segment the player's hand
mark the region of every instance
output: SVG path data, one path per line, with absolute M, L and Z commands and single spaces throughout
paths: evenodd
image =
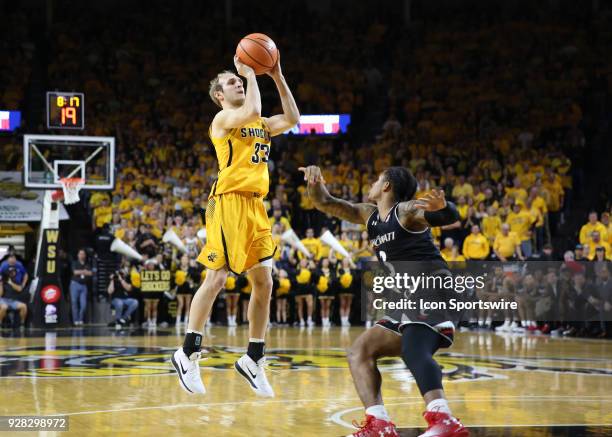
M 309 185 L 313 185 L 319 183 L 317 182 L 326 183 L 321 173 L 321 169 L 317 166 L 313 166 L 303 167 L 299 167 L 298 170 L 304 172 L 304 179 Z
M 234 64 L 239 75 L 245 77 L 249 75 L 255 75 L 254 69 L 247 65 L 243 63 L 239 60 L 238 56 L 234 55 Z
M 420 209 L 431 212 L 440 210 L 446 207 L 445 195 L 443 190 L 436 190 L 434 189 L 423 197 L 415 201 L 414 208 Z
M 278 55 L 277 61 L 273 68 L 265 73 L 271 77 L 275 80 L 280 78 L 281 76 L 282 78 L 282 73 L 280 61 L 280 51 L 277 51 Z

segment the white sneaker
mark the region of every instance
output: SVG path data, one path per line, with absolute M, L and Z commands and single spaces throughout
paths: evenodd
M 187 357 L 182 348 L 180 348 L 172 355 L 171 360 L 172 364 L 178 374 L 181 386 L 185 391 L 191 394 L 197 393 L 202 394 L 207 393 L 201 378 L 198 360 L 202 356 L 200 352 L 192 354 L 191 359 Z
M 365 325 L 366 329 L 368 329 L 372 327 L 372 321 L 368 320 Z
M 314 321 L 312 319 L 308 319 L 307 322 L 307 326 L 310 327 L 314 327 L 315 325 Z
M 275 397 L 274 392 L 267 379 L 264 368 L 265 362 L 265 357 L 263 357 L 256 363 L 245 353 L 239 360 L 235 362 L 235 368 L 238 372 L 241 375 L 248 381 L 251 388 L 258 396 L 267 397 Z
M 503 325 L 496 327 L 495 330 L 497 332 L 510 332 L 511 328 L 510 329 L 511 325 L 509 321 L 505 321 Z
M 305 325 L 305 323 L 303 319 L 301 319 L 299 323 L 300 328 L 301 327 L 304 327 Z

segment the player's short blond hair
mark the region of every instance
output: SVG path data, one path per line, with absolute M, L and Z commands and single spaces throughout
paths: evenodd
M 221 108 L 222 106 L 220 102 L 215 96 L 215 92 L 222 91 L 222 86 L 220 83 L 220 77 L 225 74 L 233 74 L 235 73 L 229 70 L 225 70 L 219 73 L 218 73 L 216 77 L 210 81 L 209 88 L 209 94 L 214 103 Z

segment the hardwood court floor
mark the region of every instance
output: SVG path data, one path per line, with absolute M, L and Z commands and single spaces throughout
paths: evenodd
M 271 328 L 268 339 L 269 378 L 277 394 L 276 399 L 257 399 L 242 378 L 233 369 L 233 363 L 244 351 L 249 336 L 245 328 L 213 327 L 204 342 L 211 351 L 201 363 L 203 378 L 209 393 L 203 396 L 190 396 L 182 390 L 168 360 L 184 334 L 173 329 L 158 329 L 155 334 L 140 330 L 116 332 L 107 328 L 58 330 L 56 334 L 33 333 L 29 336 L 16 336 L 4 331 L 0 337 L 0 415 L 40 415 L 65 414 L 70 416 L 70 431 L 60 435 L 177 436 L 341 436 L 350 432 L 352 420 L 362 421 L 363 413 L 347 367 L 344 350 L 364 328 L 328 329 Z M 446 389 L 454 412 L 466 425 L 473 427 L 472 436 L 553 436 L 612 435 L 612 341 L 537 337 L 499 336 L 492 333 L 460 333 L 454 347 L 436 355 L 445 375 Z M 416 386 L 400 360 L 388 359 L 380 363 L 384 378 L 383 391 L 388 411 L 407 436 L 416 436 L 424 423 L 421 415 L 423 405 Z M 548 428 L 554 424 L 568 427 Z

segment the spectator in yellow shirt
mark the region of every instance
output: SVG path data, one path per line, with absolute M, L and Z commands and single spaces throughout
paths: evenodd
M 550 222 L 550 227 L 551 233 L 555 234 L 557 230 L 560 219 L 561 209 L 563 205 L 564 190 L 561 184 L 557 179 L 555 174 L 549 169 L 550 171 L 547 170 L 547 176 L 544 185 L 550 196 L 549 197 L 548 206 Z
M 173 209 L 177 212 L 182 212 L 188 217 L 192 215 L 193 213 L 194 206 L 191 200 L 190 201 L 190 196 L 188 192 L 181 193 L 181 198 L 175 204 Z
M 314 231 L 311 227 L 306 230 L 306 238 L 302 239 L 301 241 L 311 254 L 313 259 L 317 261 L 321 258 L 322 247 L 322 243 L 319 239 L 314 237 Z M 301 259 L 305 256 L 300 252 L 298 252 L 298 258 Z
M 467 182 L 464 175 L 460 175 L 457 183 L 454 187 L 452 191 L 452 197 L 457 199 L 461 196 L 472 197 L 473 195 L 473 188 L 471 184 Z
M 607 230 L 608 242 L 610 244 L 612 244 L 612 221 L 610 221 L 610 214 L 607 212 L 603 212 L 601 216 L 601 223 L 605 226 Z
M 607 241 L 603 240 L 600 233 L 597 231 L 593 231 L 591 234 L 591 238 L 587 244 L 588 248 L 588 252 L 587 257 L 590 260 L 594 260 L 596 253 L 596 249 L 602 247 L 605 251 L 605 256 L 607 260 L 612 260 L 612 253 L 611 248 Z
M 285 230 L 291 229 L 291 225 L 289 221 L 286 217 L 282 216 L 282 210 L 280 209 L 273 209 L 273 213 L 271 217 L 269 218 L 271 227 L 273 227 L 278 222 L 281 226 L 281 233 L 287 231 Z
M 440 253 L 442 257 L 447 262 L 452 255 L 453 247 L 455 246 L 452 238 L 449 237 L 444 240 L 444 247 L 440 252 Z
M 512 212 L 509 213 L 506 220 L 510 227 L 510 231 L 515 233 L 520 242 L 522 254 L 526 257 L 530 257 L 532 253 L 531 234 L 531 229 L 536 220 L 530 212 L 520 202 L 516 202 L 512 208 Z
M 101 228 L 107 223 L 111 224 L 113 212 L 110 202 L 109 197 L 105 197 L 100 200 L 100 205 L 94 209 L 93 215 L 94 223 L 94 230 L 97 228 Z
M 467 218 L 468 214 L 469 206 L 466 201 L 466 197 L 464 196 L 460 196 L 457 201 L 456 207 L 459 213 L 460 219 L 463 223 Z
M 528 198 L 527 200 L 525 209 L 531 214 L 532 218 L 535 237 L 535 251 L 538 252 L 543 248 L 544 243 L 545 229 L 544 224 L 545 224 L 543 216 L 540 209 L 533 204 L 531 198 Z
M 341 233 L 339 241 L 340 243 L 351 256 L 355 250 L 354 242 L 349 237 L 347 232 L 341 232 Z M 344 259 L 343 255 L 339 253 L 336 253 L 336 257 L 340 261 Z
M 606 226 L 598 220 L 598 215 L 596 211 L 590 211 L 588 218 L 588 222 L 580 228 L 579 240 L 582 245 L 587 245 L 591 241 L 591 237 L 593 232 L 598 232 L 600 236 L 603 241 L 608 241 L 608 234 Z
M 510 260 L 518 259 L 523 260 L 524 258 L 521 252 L 521 247 L 519 239 L 515 232 L 510 232 L 510 228 L 509 224 L 505 223 L 502 225 L 501 232 L 496 237 L 493 245 L 493 249 L 495 254 L 499 260 L 504 262 Z
M 465 238 L 463 245 L 463 254 L 466 259 L 471 259 L 482 260 L 487 258 L 490 252 L 490 246 L 486 237 L 481 234 L 478 224 L 471 227 L 471 234 Z
M 523 188 L 522 188 L 520 179 L 517 176 L 513 181 L 513 187 L 506 187 L 505 190 L 507 195 L 512 197 L 515 199 L 515 203 L 518 202 L 522 202 L 524 203 L 528 196 L 527 191 Z
M 487 215 L 482 218 L 481 223 L 483 235 L 487 238 L 490 244 L 492 244 L 498 232 L 501 231 L 501 227 L 502 223 L 501 218 L 497 214 L 497 209 L 493 206 L 489 206 L 487 209 Z
M 453 245 L 450 256 L 446 257 L 445 260 L 446 261 L 450 263 L 459 262 L 465 262 L 466 258 L 462 255 L 459 253 L 459 249 L 457 245 Z

